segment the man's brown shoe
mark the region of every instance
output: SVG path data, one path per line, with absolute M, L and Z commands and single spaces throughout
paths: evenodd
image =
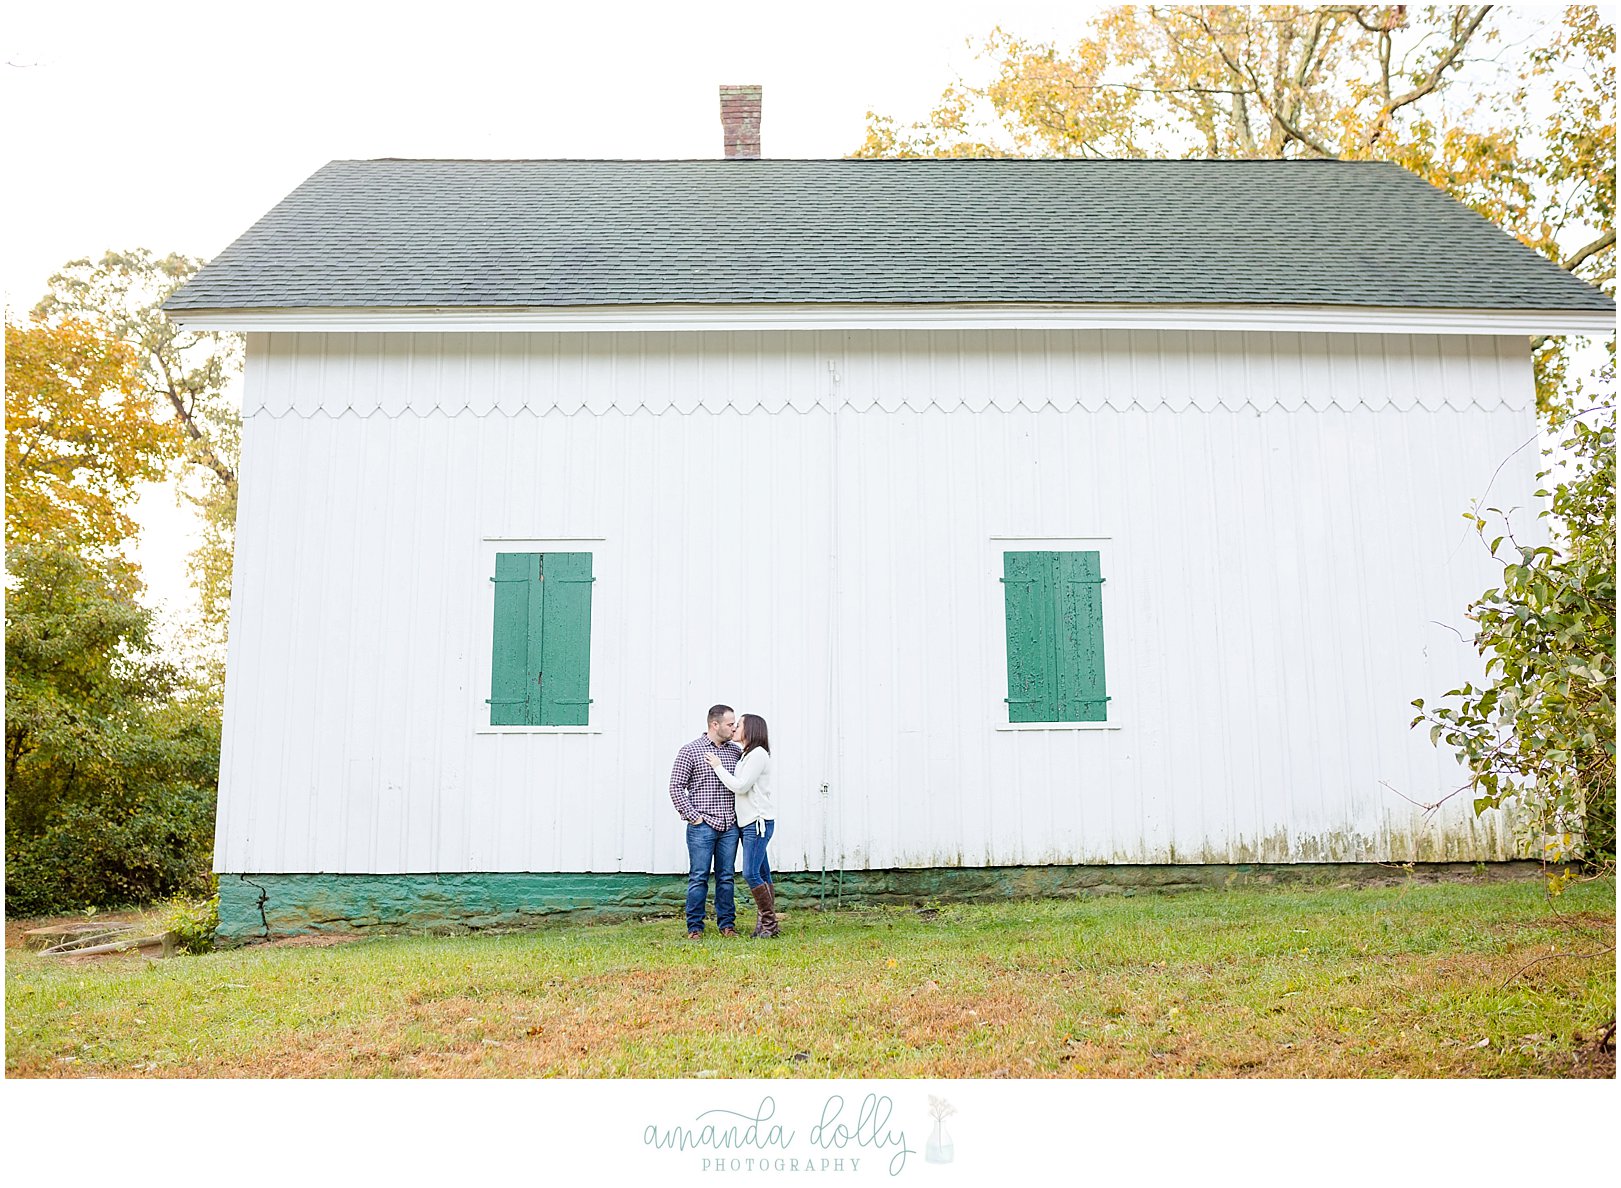
M 687 934 L 687 939 L 690 941 L 701 941 L 703 937 L 702 933 L 697 931 L 692 931 Z
M 734 928 L 730 927 L 720 929 L 720 936 L 724 938 L 734 938 L 738 935 Z

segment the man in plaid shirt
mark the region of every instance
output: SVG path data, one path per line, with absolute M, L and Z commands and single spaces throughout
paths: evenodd
M 741 753 L 730 741 L 736 731 L 736 715 L 730 706 L 716 705 L 708 710 L 706 734 L 681 747 L 676 757 L 670 781 L 670 797 L 678 813 L 687 824 L 686 839 L 689 856 L 689 878 L 685 909 L 689 940 L 702 940 L 709 873 L 712 867 L 715 877 L 715 909 L 721 937 L 735 937 L 734 873 L 740 834 L 736 821 L 735 798 L 707 762 L 706 755 L 716 754 L 729 774 L 734 772 Z

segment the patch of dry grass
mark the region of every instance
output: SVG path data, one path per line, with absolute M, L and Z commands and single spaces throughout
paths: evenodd
M 1344 890 L 1240 890 L 910 909 L 795 911 L 780 942 L 686 941 L 679 920 L 581 926 L 499 936 L 375 938 L 336 946 L 271 945 L 158 962 L 130 956 L 68 965 L 7 949 L 7 1073 L 12 1076 L 541 1076 L 1248 1077 L 1614 1076 L 1614 1059 L 1592 1043 L 1615 1014 L 1614 881 L 1576 885 L 1552 901 L 1538 882 L 1477 882 Z

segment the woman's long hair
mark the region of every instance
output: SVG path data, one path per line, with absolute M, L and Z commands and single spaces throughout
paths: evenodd
M 747 742 L 743 752 L 744 756 L 757 747 L 763 749 L 769 754 L 770 750 L 767 722 L 761 716 L 753 714 L 743 714 L 742 719 L 743 732 Z

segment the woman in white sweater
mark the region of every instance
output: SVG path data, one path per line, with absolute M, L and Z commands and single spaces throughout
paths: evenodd
M 754 714 L 743 714 L 735 741 L 742 746 L 743 753 L 734 773 L 728 772 L 715 755 L 706 756 L 719 779 L 735 794 L 737 822 L 741 832 L 743 856 L 743 873 L 758 910 L 758 922 L 752 935 L 756 938 L 777 937 L 781 931 L 775 912 L 774 890 L 767 855 L 767 847 L 774 830 L 774 809 L 771 799 L 771 762 L 767 724 L 763 718 Z

